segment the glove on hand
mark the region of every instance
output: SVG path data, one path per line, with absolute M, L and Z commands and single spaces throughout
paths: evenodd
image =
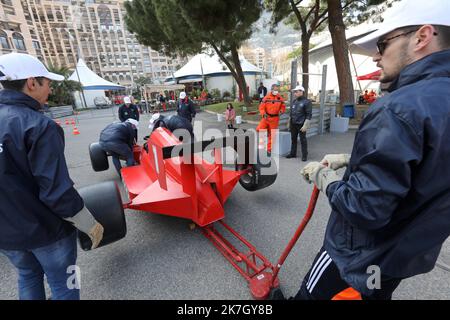
M 304 179 L 309 183 L 314 183 L 320 191 L 325 192 L 329 184 L 333 183 L 333 182 L 341 180 L 334 170 L 327 167 L 318 162 L 310 162 L 300 171 Z
M 334 170 L 337 170 L 348 165 L 350 158 L 350 154 L 328 154 L 321 160 L 321 164 L 322 164 Z
M 75 228 L 88 235 L 92 242 L 92 246 L 91 249 L 95 249 L 101 241 L 103 237 L 104 228 L 100 223 L 96 221 L 91 212 L 84 206 L 83 209 L 72 217 L 63 219 L 73 224 Z
M 302 132 L 306 132 L 307 130 L 308 128 L 309 130 L 310 124 L 310 120 L 306 119 L 304 122 L 304 123 L 300 130 Z

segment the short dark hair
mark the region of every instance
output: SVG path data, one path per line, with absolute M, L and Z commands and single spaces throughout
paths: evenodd
M 439 43 L 442 49 L 449 49 L 450 47 L 450 26 L 436 25 L 434 25 L 435 28 L 438 34 L 437 36 L 438 36 Z
M 8 89 L 18 91 L 22 91 L 24 87 L 27 80 L 28 79 L 21 79 L 23 80 L 7 81 L 8 80 L 0 81 L 0 82 L 4 89 Z
M 23 91 L 27 79 L 20 79 L 22 80 L 18 80 L 10 81 L 6 80 L 0 81 L 0 82 L 4 89 L 8 89 L 18 91 Z M 36 81 L 41 85 L 43 84 L 43 81 L 44 77 L 35 77 Z

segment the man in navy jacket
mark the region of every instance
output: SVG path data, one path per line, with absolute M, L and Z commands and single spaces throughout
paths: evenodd
M 98 247 L 103 235 L 103 228 L 94 218 L 75 189 L 69 175 L 64 155 L 64 132 L 57 124 L 39 111 L 46 102 L 51 91 L 50 84 L 52 80 L 61 81 L 64 77 L 49 72 L 37 58 L 26 54 L 13 53 L 0 56 L 0 81 L 4 89 L 0 93 L 0 251 L 7 256 L 18 271 L 19 299 L 46 299 L 43 280 L 45 274 L 51 290 L 53 299 L 79 299 L 79 283 L 69 281 L 76 269 L 77 245 L 75 227 L 87 234 L 92 240 L 92 248 Z
M 358 130 L 351 155 L 328 155 L 320 162 L 311 162 L 301 171 L 307 182 L 312 182 L 328 197 L 332 210 L 329 220 L 323 245 L 311 269 L 304 279 L 296 299 L 331 299 L 334 295 L 350 286 L 360 292 L 364 299 L 390 299 L 393 292 L 403 279 L 431 271 L 434 267 L 443 243 L 450 234 L 450 144 L 450 15 L 450 2 L 446 0 L 406 0 L 398 5 L 398 10 L 390 17 L 386 17 L 380 28 L 355 43 L 372 55 L 373 59 L 382 70 L 380 83 L 391 83 L 387 94 L 373 104 L 362 121 Z M 343 179 L 339 177 L 334 170 L 347 166 Z
M 177 107 L 177 114 L 182 117 L 186 118 L 189 122 L 192 122 L 192 119 L 195 118 L 196 113 L 194 104 L 193 103 L 187 96 L 185 92 L 181 92 L 180 95 L 180 99 L 178 100 Z
M 112 157 L 113 163 L 120 176 L 121 174 L 121 167 L 120 158 L 125 159 L 128 166 L 133 166 L 135 163 L 133 152 L 133 147 L 136 142 L 134 133 L 138 126 L 138 122 L 134 119 L 130 118 L 123 122 L 112 123 L 103 129 L 100 135 L 99 144 L 104 151 L 110 153 Z

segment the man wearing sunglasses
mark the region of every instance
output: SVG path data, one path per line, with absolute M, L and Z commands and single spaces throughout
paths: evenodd
M 352 287 L 361 293 L 363 299 L 390 299 L 393 292 L 403 279 L 431 271 L 434 267 L 443 243 L 450 234 L 450 168 L 447 163 L 450 158 L 450 14 L 450 0 L 402 0 L 390 17 L 386 17 L 379 29 L 357 41 L 357 45 L 371 55 L 382 71 L 380 83 L 389 83 L 388 94 L 378 99 L 370 108 L 359 127 L 351 155 L 326 155 L 322 161 L 309 163 L 301 172 L 306 181 L 313 183 L 327 196 L 332 209 L 322 247 L 295 298 L 302 299 L 330 299 L 345 288 Z M 346 166 L 345 176 L 340 177 L 335 170 Z

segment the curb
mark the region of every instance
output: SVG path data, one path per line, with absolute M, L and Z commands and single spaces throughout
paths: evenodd
M 260 123 L 256 121 L 246 120 L 242 119 L 242 123 L 245 123 L 257 125 Z M 211 114 L 215 114 L 215 115 L 219 113 L 208 110 L 203 110 L 203 111 Z

